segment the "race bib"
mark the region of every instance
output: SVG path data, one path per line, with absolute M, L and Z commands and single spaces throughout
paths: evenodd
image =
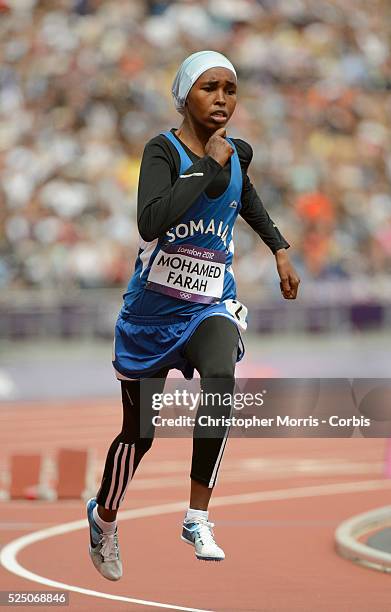
M 233 318 L 241 329 L 245 331 L 247 328 L 247 318 L 248 310 L 246 306 L 237 300 L 228 299 L 223 302 L 225 306 L 227 311 Z
M 189 244 L 166 246 L 158 252 L 151 267 L 146 284 L 146 289 L 161 293 L 184 300 L 208 304 L 219 301 L 223 293 L 224 283 L 226 253 Z

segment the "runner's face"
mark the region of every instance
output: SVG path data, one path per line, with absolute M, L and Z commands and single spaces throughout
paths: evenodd
M 203 73 L 194 84 L 189 93 L 186 102 L 186 110 L 196 122 L 215 131 L 227 124 L 235 109 L 237 92 L 236 78 L 232 72 L 225 68 L 211 68 Z

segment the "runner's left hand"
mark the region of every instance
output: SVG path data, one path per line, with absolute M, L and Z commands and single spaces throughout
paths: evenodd
M 285 299 L 296 299 L 299 285 L 300 279 L 289 259 L 286 249 L 280 249 L 275 254 L 278 273 L 281 281 L 280 286 L 282 294 Z

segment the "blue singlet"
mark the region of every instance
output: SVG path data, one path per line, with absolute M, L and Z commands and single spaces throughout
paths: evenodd
M 129 282 L 122 307 L 116 322 L 113 351 L 113 364 L 118 379 L 137 379 L 151 377 L 164 367 L 179 369 L 187 379 L 192 379 L 194 370 L 183 354 L 185 345 L 197 327 L 206 317 L 218 315 L 228 317 L 241 329 L 246 329 L 247 308 L 236 299 L 236 286 L 231 264 L 234 252 L 233 227 L 241 206 L 242 172 L 234 142 L 227 138 L 234 150 L 231 160 L 231 178 L 227 189 L 220 197 L 212 199 L 203 194 L 195 201 L 176 226 L 171 228 L 162 236 L 150 242 L 141 241 L 134 272 Z M 180 156 L 180 175 L 184 175 L 193 163 L 178 140 L 170 131 L 163 134 L 176 148 Z M 244 356 L 244 347 L 240 338 L 237 361 Z

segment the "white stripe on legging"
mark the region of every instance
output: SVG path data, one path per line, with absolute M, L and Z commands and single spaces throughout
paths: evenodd
M 113 509 L 118 509 L 118 501 L 121 495 L 122 490 L 124 483 L 124 477 L 125 469 L 129 451 L 129 444 L 125 444 L 125 449 L 122 456 L 120 469 L 118 486 L 116 494 L 112 504 Z M 131 447 L 130 450 L 131 453 Z
M 119 506 L 123 502 L 128 486 L 128 485 L 132 478 L 133 474 L 134 463 L 135 453 L 135 444 L 134 442 L 131 446 L 130 452 L 129 463 L 129 469 L 127 481 L 122 495 L 119 501 Z M 133 448 L 133 453 L 132 451 Z
M 208 488 L 212 488 L 214 486 L 220 461 L 225 447 L 228 436 L 229 428 L 227 428 L 227 430 L 222 442 L 218 456 L 216 461 L 214 467 L 208 486 Z
M 229 433 L 230 429 L 230 425 L 226 428 L 226 432 L 222 441 L 222 442 L 218 456 L 216 461 L 214 467 L 208 486 L 208 488 L 212 488 L 215 484 L 217 476 L 217 472 L 219 468 L 219 464 L 223 454 Z M 233 405 L 232 403 L 230 411 L 229 418 L 231 418 L 233 413 Z
M 105 506 L 106 509 L 110 509 L 110 501 L 112 497 L 114 490 L 117 469 L 118 457 L 121 451 L 123 444 L 124 443 L 119 443 L 117 450 L 114 457 L 114 462 L 112 474 L 111 479 L 111 483 L 108 495 L 106 499 Z

